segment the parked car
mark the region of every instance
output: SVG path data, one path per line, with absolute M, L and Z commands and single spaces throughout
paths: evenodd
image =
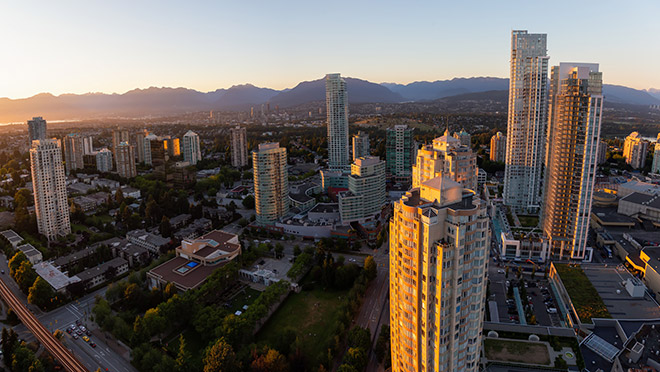
M 96 344 L 94 342 L 90 342 L 89 344 L 92 348 L 96 348 Z
M 555 314 L 557 313 L 557 309 L 555 308 L 548 308 L 547 311 L 549 314 Z
M 85 342 L 89 342 L 89 340 L 90 340 L 88 336 L 84 336 L 82 337 Z
M 79 337 L 76 333 L 73 333 L 72 336 L 76 341 Z

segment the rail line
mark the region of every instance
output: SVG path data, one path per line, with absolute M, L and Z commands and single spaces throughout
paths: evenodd
M 45 328 L 27 308 L 10 290 L 4 282 L 4 280 L 0 279 L 0 295 L 14 311 L 18 317 L 23 323 L 35 336 L 53 356 L 54 358 L 58 360 L 67 371 L 72 372 L 89 372 L 82 363 L 61 343 Z

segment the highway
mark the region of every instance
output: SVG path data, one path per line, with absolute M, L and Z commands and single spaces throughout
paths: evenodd
M 88 371 L 79 360 L 75 358 L 71 352 L 67 349 L 48 331 L 13 293 L 8 287 L 2 279 L 0 279 L 0 294 L 10 308 L 12 308 L 21 321 L 34 335 L 39 341 L 50 353 L 53 357 L 61 363 L 65 370 L 72 372 L 84 372 Z

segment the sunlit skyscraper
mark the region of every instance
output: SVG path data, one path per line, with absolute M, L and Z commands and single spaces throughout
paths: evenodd
M 542 166 L 544 158 L 544 147 L 547 112 L 548 60 L 545 34 L 529 34 L 525 31 L 512 31 L 509 93 L 505 176 L 504 181 L 504 204 L 512 207 L 517 210 L 530 212 L 537 211 L 540 206 L 540 191 Z
M 422 146 L 417 152 L 416 164 L 412 166 L 412 187 L 419 187 L 424 182 L 441 175 L 461 184 L 465 188 L 473 190 L 477 190 L 477 183 L 478 175 L 476 155 L 470 147 L 462 145 L 459 139 L 453 136 L 450 136 L 447 130 L 444 135 L 433 140 L 432 144 Z
M 657 140 L 654 146 L 653 163 L 652 161 L 651 173 L 660 174 L 660 132 L 657 137 Z
M 496 162 L 504 162 L 506 158 L 506 142 L 507 140 L 505 134 L 504 136 L 502 132 L 498 132 L 491 137 L 490 144 L 490 160 Z
M 348 99 L 345 80 L 341 78 L 340 74 L 326 74 L 326 99 L 327 121 L 328 147 L 328 167 L 333 170 L 343 170 L 347 171 L 350 169 L 349 152 L 349 132 L 348 109 Z
M 548 135 L 548 155 L 544 186 L 544 199 L 542 222 L 544 234 L 549 240 L 550 252 L 553 258 L 562 259 L 584 259 L 585 255 L 597 161 L 603 100 L 602 89 L 602 74 L 598 70 L 598 64 L 576 63 L 563 63 L 552 68 Z
M 263 143 L 258 146 L 258 149 L 252 152 L 254 185 L 255 204 L 256 210 L 256 223 L 263 225 L 272 225 L 287 214 L 289 210 L 289 197 L 287 162 L 287 153 L 286 148 L 280 147 L 278 143 Z
M 71 233 L 69 210 L 66 187 L 66 179 L 62 157 L 61 141 L 54 139 L 34 140 L 30 149 L 31 171 L 34 191 L 35 211 L 37 219 L 38 232 L 51 240 L 63 235 Z
M 645 166 L 648 149 L 648 142 L 642 138 L 639 132 L 635 131 L 625 138 L 624 144 L 623 155 L 626 160 L 626 163 L 635 169 L 642 168 Z

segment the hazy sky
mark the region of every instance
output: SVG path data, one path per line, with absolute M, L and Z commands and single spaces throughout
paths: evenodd
M 598 62 L 606 83 L 626 85 L 639 89 L 660 88 L 660 1 L 521 1 L 330 1 L 39 1 L 0 2 L 0 97 L 23 98 L 42 92 L 54 93 L 119 92 L 152 86 L 186 87 L 204 91 L 246 83 L 278 89 L 292 87 L 300 81 L 317 79 L 332 71 L 377 82 L 409 82 L 421 80 L 441 80 L 455 77 L 486 76 L 508 77 L 510 30 L 519 29 L 547 33 L 550 61 L 553 65 L 563 61 Z

